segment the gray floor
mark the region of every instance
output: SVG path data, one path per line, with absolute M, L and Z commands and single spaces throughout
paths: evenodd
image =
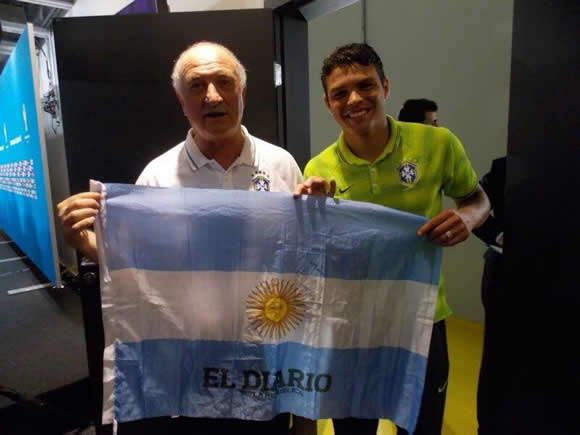
M 57 289 L 47 286 L 48 280 L 39 273 L 27 259 L 17 258 L 24 255 L 10 239 L 0 230 L 0 384 L 28 395 L 36 395 L 67 386 L 88 376 L 80 297 L 70 289 L 65 288 Z M 10 400 L 0 397 L 0 408 L 13 404 Z M 35 290 L 29 290 L 35 287 L 42 287 Z

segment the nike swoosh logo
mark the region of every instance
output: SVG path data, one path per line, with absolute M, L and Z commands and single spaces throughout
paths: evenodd
M 343 189 L 341 188 L 339 188 L 339 193 L 342 194 L 346 192 L 351 188 L 352 188 L 354 184 L 352 184 Z
M 443 385 L 444 386 L 438 387 L 438 393 L 442 393 L 446 388 L 448 383 L 448 378 Z

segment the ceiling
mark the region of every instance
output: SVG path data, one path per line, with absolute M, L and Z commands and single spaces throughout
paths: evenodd
M 76 0 L 0 0 L 0 22 L 2 29 L 0 37 L 0 72 L 7 60 L 26 23 L 29 22 L 34 25 L 38 44 L 42 45 L 44 42 L 44 38 L 51 26 L 53 18 L 65 16 L 72 7 Z

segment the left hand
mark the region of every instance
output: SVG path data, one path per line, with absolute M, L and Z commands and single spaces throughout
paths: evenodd
M 420 228 L 417 233 L 418 236 L 426 236 L 428 240 L 441 246 L 453 246 L 466 240 L 471 233 L 472 229 L 467 221 L 458 210 L 451 209 L 447 209 L 431 219 Z
M 297 185 L 295 189 L 293 195 L 295 199 L 303 195 L 323 196 L 334 197 L 336 189 L 336 182 L 334 178 L 332 178 L 328 181 L 321 177 L 314 176 L 310 177 L 302 183 Z

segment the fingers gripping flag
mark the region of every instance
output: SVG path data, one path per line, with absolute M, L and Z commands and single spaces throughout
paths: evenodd
M 167 189 L 127 185 L 94 183 L 94 187 L 104 193 L 97 228 L 105 338 L 104 369 L 104 423 L 169 415 L 265 420 L 285 411 L 312 419 L 338 417 L 387 418 L 412 431 L 419 412 L 440 270 L 441 250 L 415 234 L 426 219 L 376 205 L 315 197 L 292 198 L 291 194 L 195 189 Z

